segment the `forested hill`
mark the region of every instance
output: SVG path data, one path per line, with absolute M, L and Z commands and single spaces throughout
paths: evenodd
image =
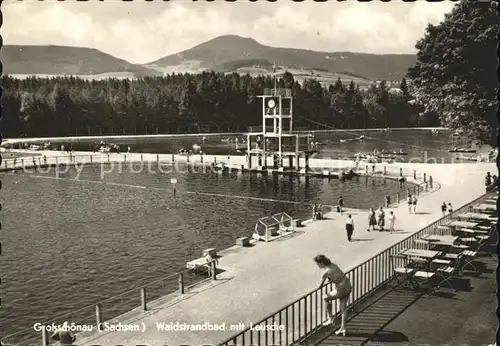
M 69 136 L 77 134 L 122 134 L 220 132 L 233 132 L 246 131 L 246 127 L 261 124 L 262 101 L 256 96 L 274 84 L 271 76 L 250 77 L 246 75 L 205 72 L 200 74 L 179 74 L 133 80 L 122 80 L 112 79 L 93 81 L 73 77 L 18 79 L 3 76 L 0 81 L 5 91 L 2 97 L 3 111 L 1 126 L 3 137 L 16 137 Z M 385 82 L 363 91 L 353 82 L 346 86 L 340 80 L 326 88 L 315 80 L 309 79 L 300 84 L 290 73 L 286 73 L 276 86 L 291 88 L 294 99 L 294 126 L 308 128 L 323 124 L 322 129 L 430 126 L 440 125 L 435 118 L 418 116 L 422 109 L 409 103 L 411 99 L 406 85 L 403 81 L 398 92 L 393 92 Z
M 225 35 L 208 41 L 182 52 L 164 57 L 148 64 L 138 65 L 91 48 L 45 45 L 4 45 L 0 51 L 0 58 L 3 64 L 3 74 L 14 75 L 36 75 L 41 76 L 70 75 L 127 78 L 131 78 L 178 73 L 198 73 L 208 70 L 227 73 L 236 72 L 240 74 L 265 75 L 272 73 L 273 65 L 277 65 L 278 73 L 291 72 L 301 80 L 312 77 L 327 85 L 334 82 L 339 77 L 348 83 L 352 76 L 360 84 L 367 84 L 371 81 L 382 80 L 394 81 L 401 80 L 416 60 L 415 55 L 381 55 L 345 52 L 332 53 L 298 49 L 280 48 L 265 46 L 250 38 L 244 38 L 233 35 Z
M 251 38 L 245 38 L 234 35 L 225 35 L 213 39 L 179 53 L 166 56 L 150 63 L 145 66 L 165 71 L 184 67 L 192 70 L 201 69 L 212 69 L 222 72 L 232 72 L 241 67 L 257 67 L 271 72 L 274 63 L 285 70 L 298 69 L 342 73 L 365 78 L 373 81 L 378 80 L 400 80 L 406 75 L 408 68 L 414 65 L 416 61 L 416 56 L 408 54 L 384 54 L 380 55 L 348 52 L 320 52 L 302 49 L 280 48 L 265 46 Z
M 125 74 L 135 77 L 140 77 L 157 75 L 162 74 L 157 71 L 149 69 L 140 65 L 136 65 L 102 52 L 96 49 L 76 47 L 58 46 L 46 45 L 4 45 L 0 51 L 0 59 L 3 65 L 3 74 L 18 75 L 85 75 L 114 74 L 114 76 L 121 74 Z

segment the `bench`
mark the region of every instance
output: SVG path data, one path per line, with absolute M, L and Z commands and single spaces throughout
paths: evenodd
M 208 248 L 203 251 L 203 255 L 204 257 L 208 255 L 209 255 L 213 258 L 217 257 L 217 252 L 216 248 Z
M 250 239 L 247 237 L 241 237 L 236 239 L 236 245 L 243 246 L 241 247 L 246 247 L 250 245 Z
M 209 265 L 204 257 L 187 262 L 186 264 L 186 268 L 192 270 L 194 270 L 197 276 L 201 268 L 202 273 L 203 272 L 209 272 L 210 268 L 209 269 Z

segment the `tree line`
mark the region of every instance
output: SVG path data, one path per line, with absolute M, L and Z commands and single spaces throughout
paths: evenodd
M 24 137 L 111 134 L 138 134 L 246 131 L 249 126 L 261 124 L 262 101 L 257 96 L 267 88 L 273 88 L 275 82 L 271 76 L 253 77 L 246 75 L 206 72 L 199 74 L 174 74 L 162 77 L 147 77 L 135 80 L 120 79 L 90 80 L 72 77 L 15 79 L 4 75 L 0 80 L 3 90 L 1 132 L 3 137 Z M 310 79 L 300 83 L 294 79 L 293 75 L 287 72 L 277 82 L 278 88 L 291 88 L 294 99 L 294 126 L 306 129 L 359 128 L 429 126 L 439 125 L 437 116 L 419 117 L 422 108 L 412 104 L 406 81 L 402 81 L 399 94 L 390 92 L 387 83 L 383 82 L 363 90 L 353 82 L 348 85 L 343 85 L 340 79 L 326 88 L 318 80 Z

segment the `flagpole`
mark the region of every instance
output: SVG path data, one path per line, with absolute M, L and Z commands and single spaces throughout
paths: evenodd
M 277 90 L 277 86 L 276 71 L 276 64 L 274 63 L 273 68 L 274 82 L 274 86 L 275 94 Z

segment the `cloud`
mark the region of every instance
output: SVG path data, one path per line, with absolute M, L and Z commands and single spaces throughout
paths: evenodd
M 166 55 L 176 53 L 219 35 L 234 34 L 254 38 L 261 43 L 273 46 L 329 51 L 353 51 L 375 53 L 413 53 L 415 43 L 423 34 L 428 23 L 436 23 L 443 19 L 445 13 L 451 10 L 452 2 L 432 3 L 359 3 L 355 2 L 301 3 L 280 2 L 274 3 L 190 3 L 186 2 L 154 3 L 135 2 L 131 3 L 120 3 L 112 1 L 98 3 L 38 2 L 27 2 L 9 3 L 3 5 L 4 22 L 1 30 L 5 44 L 47 44 L 92 47 L 132 62 L 141 63 L 149 62 Z

